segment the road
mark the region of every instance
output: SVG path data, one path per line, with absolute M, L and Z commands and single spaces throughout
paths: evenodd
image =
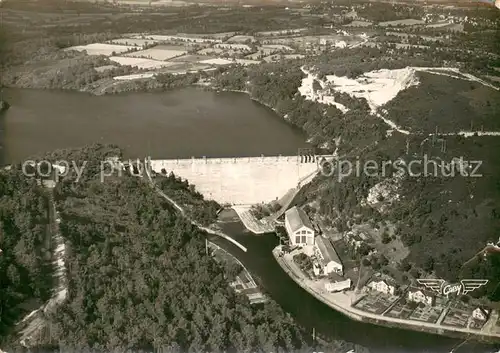
M 487 336 L 496 339 L 500 339 L 500 332 L 487 332 L 487 330 L 475 330 L 467 328 L 447 327 L 438 324 L 388 317 L 367 312 L 351 306 L 358 298 L 351 292 L 328 293 L 315 281 L 308 279 L 300 269 L 295 264 L 292 259 L 278 256 L 279 250 L 277 248 L 273 250 L 273 255 L 284 270 L 294 281 L 316 298 L 332 308 L 357 321 L 367 321 L 380 323 L 392 326 L 402 327 L 419 331 L 423 331 L 437 334 L 441 334 L 444 330 L 468 335 Z M 491 329 L 491 325 L 487 324 L 497 317 L 492 316 L 484 328 Z

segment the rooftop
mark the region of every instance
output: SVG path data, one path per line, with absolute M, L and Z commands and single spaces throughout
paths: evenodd
M 395 287 L 396 285 L 396 281 L 393 279 L 389 278 L 385 276 L 376 276 L 372 277 L 369 283 L 374 282 L 378 283 L 380 282 L 384 282 L 386 285 Z
M 407 291 L 413 293 L 420 292 L 426 296 L 429 297 L 435 297 L 436 295 L 436 293 L 420 288 L 416 287 L 412 287 Z
M 315 239 L 315 243 L 317 246 L 322 256 L 323 256 L 324 262 L 329 263 L 327 262 L 333 261 L 339 264 L 343 264 L 342 263 L 331 242 L 329 239 L 326 239 L 321 236 L 317 236 Z
M 298 207 L 294 206 L 294 207 L 290 209 L 285 212 L 285 220 L 290 226 L 292 232 L 298 230 L 304 226 L 313 229 L 312 223 L 304 211 Z
M 481 307 L 478 307 L 474 310 L 480 310 L 484 316 L 488 317 L 491 311 L 491 309 L 483 307 L 479 306 Z

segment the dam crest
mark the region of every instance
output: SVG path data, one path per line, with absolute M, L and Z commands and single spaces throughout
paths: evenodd
M 194 157 L 187 159 L 149 159 L 151 170 L 159 174 L 168 174 L 172 172 L 183 179 L 187 179 L 205 198 L 214 200 L 221 204 L 246 205 L 271 202 L 279 199 L 291 189 L 299 187 L 311 181 L 319 170 L 319 162 L 324 158 L 332 158 L 332 156 L 320 155 L 303 155 L 283 156 L 240 157 L 220 158 Z

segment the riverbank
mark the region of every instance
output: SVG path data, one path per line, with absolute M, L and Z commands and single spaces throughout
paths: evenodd
M 212 242 L 207 241 L 207 247 L 212 250 L 212 254 L 217 261 L 223 262 L 225 261 L 236 264 L 241 268 L 241 273 L 237 275 L 235 281 L 229 284 L 238 293 L 246 295 L 251 304 L 261 304 L 267 302 L 268 298 L 264 295 L 248 270 L 236 257 L 224 249 Z
M 279 245 L 272 252 L 274 257 L 282 269 L 301 287 L 317 299 L 332 308 L 353 320 L 393 328 L 400 328 L 419 332 L 423 332 L 456 338 L 469 339 L 473 338 L 479 341 L 491 343 L 496 343 L 500 342 L 500 332 L 478 332 L 470 329 L 454 327 L 446 327 L 442 325 L 388 317 L 383 316 L 363 311 L 351 306 L 361 299 L 361 296 L 356 295 L 353 291 L 349 291 L 333 293 L 328 292 L 314 281 L 307 278 L 304 274 L 295 264 L 291 258 L 285 258 L 285 256 L 280 256 L 281 248 Z
M 215 90 L 224 92 L 243 93 L 249 96 L 250 99 L 270 109 L 286 121 L 286 117 L 282 116 L 281 115 L 274 107 L 253 97 L 251 93 L 247 90 L 238 90 L 230 89 L 216 88 L 210 85 L 205 85 L 205 87 Z

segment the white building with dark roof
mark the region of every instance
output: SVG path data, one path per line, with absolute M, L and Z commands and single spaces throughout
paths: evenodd
M 433 306 L 435 302 L 436 298 L 435 294 L 429 291 L 417 288 L 410 288 L 407 293 L 407 299 L 410 301 L 418 303 L 423 303 L 426 305 Z
M 306 214 L 303 210 L 295 206 L 285 212 L 285 228 L 290 239 L 290 244 L 293 246 L 299 246 L 314 245 L 315 230 L 310 220 Z
M 379 278 L 375 278 L 369 282 L 367 286 L 373 290 L 386 294 L 395 295 L 396 287 L 395 283 L 392 281 L 388 279 Z
M 322 237 L 323 236 L 317 236 L 314 241 L 315 241 L 314 252 L 316 256 L 317 260 L 313 269 L 316 276 L 317 275 L 327 275 L 333 272 L 342 275 L 343 273 L 343 266 L 340 259 L 333 246 L 330 240 Z
M 351 279 L 344 279 L 346 280 L 327 283 L 325 285 L 325 289 L 329 292 L 337 292 L 350 289 L 352 285 L 352 283 Z
M 489 317 L 490 313 L 490 310 L 482 307 L 477 307 L 472 313 L 472 317 L 477 320 L 482 321 L 487 321 Z

